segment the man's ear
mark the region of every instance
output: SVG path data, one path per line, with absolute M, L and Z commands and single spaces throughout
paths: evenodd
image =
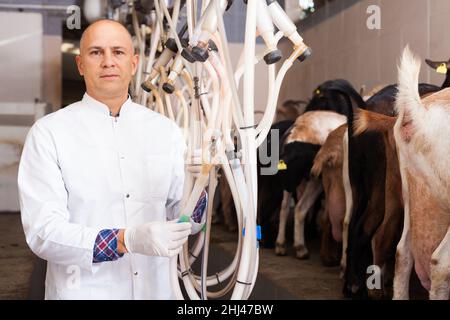
M 131 62 L 132 60 L 132 75 L 134 76 L 137 70 L 137 68 L 139 60 L 139 55 L 135 54 L 132 57 Z
M 81 59 L 81 56 L 79 55 L 78 54 L 75 58 L 78 69 L 80 75 L 83 76 L 84 74 L 83 67 Z

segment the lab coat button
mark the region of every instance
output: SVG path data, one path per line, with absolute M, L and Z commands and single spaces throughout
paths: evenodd
M 129 198 L 131 196 L 128 194 L 126 194 L 126 198 Z
M 137 276 L 138 274 L 137 270 L 135 273 L 134 271 L 134 275 Z

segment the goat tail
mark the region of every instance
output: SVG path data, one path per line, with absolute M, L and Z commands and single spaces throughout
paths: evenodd
M 354 136 L 357 136 L 367 131 L 372 131 L 384 133 L 394 128 L 396 118 L 373 112 L 362 109 L 358 109 L 355 113 L 353 126 L 354 132 Z
M 426 110 L 422 107 L 418 88 L 419 80 L 419 76 L 421 65 L 420 59 L 414 55 L 408 46 L 405 46 L 398 71 L 398 93 L 396 99 L 396 110 L 400 118 L 403 123 L 409 122 L 414 119 L 418 119 L 421 115 L 419 114 Z

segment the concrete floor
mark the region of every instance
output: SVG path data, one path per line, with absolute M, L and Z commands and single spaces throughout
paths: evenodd
M 322 266 L 319 256 L 319 243 L 313 240 L 312 242 L 306 242 L 310 251 L 310 258 L 307 260 L 300 260 L 295 258 L 295 252 L 292 247 L 288 249 L 288 255 L 281 257 L 275 255 L 274 249 L 260 248 L 260 263 L 258 276 L 256 285 L 250 298 L 253 299 L 315 299 L 337 300 L 344 299 L 342 292 L 342 283 L 339 277 L 340 270 L 338 266 L 329 268 Z M 232 234 L 226 231 L 222 227 L 213 225 L 211 234 L 212 242 L 218 250 L 222 250 L 227 253 L 232 257 L 235 251 L 237 235 Z
M 330 268 L 323 267 L 319 260 L 317 244 L 311 243 L 311 259 L 302 261 L 294 258 L 294 252 L 289 252 L 289 256 L 281 257 L 276 256 L 273 249 L 260 249 L 260 267 L 257 281 L 250 299 L 343 299 L 341 292 L 341 284 L 338 267 Z M 0 213 L 0 299 L 27 299 L 30 295 L 30 290 L 37 293 L 42 289 L 37 287 L 43 284 L 42 273 L 33 276 L 33 287 L 30 286 L 34 265 L 37 259 L 27 246 L 25 240 L 20 220 L 20 215 L 16 213 Z M 220 226 L 214 225 L 211 236 L 211 260 L 208 274 L 218 271 L 230 262 L 234 252 L 236 235 L 228 232 Z
M 28 295 L 30 279 L 36 258 L 27 246 L 20 220 L 20 215 L 17 213 L 8 213 L 0 212 L 0 299 L 26 299 Z

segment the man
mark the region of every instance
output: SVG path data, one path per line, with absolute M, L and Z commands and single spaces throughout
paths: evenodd
M 83 34 L 80 44 L 80 55 L 76 57 L 77 66 L 86 83 L 86 92 L 83 99 L 37 121 L 28 134 L 20 163 L 18 179 L 22 219 L 27 242 L 35 254 L 48 261 L 45 294 L 46 299 L 174 299 L 169 280 L 169 259 L 178 253 L 191 231 L 191 222 L 178 223 L 179 203 L 183 193 L 185 147 L 181 132 L 174 122 L 148 109 L 132 102 L 128 95 L 128 86 L 137 69 L 138 57 L 134 52 L 131 36 L 120 23 L 108 20 L 100 20 L 89 26 Z

